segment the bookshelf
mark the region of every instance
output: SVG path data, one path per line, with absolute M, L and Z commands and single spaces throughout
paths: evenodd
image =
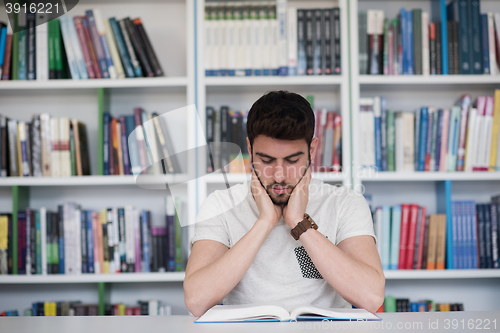
M 392 18 L 401 6 L 430 10 L 430 0 L 395 1 L 389 0 L 322 0 L 308 1 L 288 0 L 288 6 L 294 8 L 341 7 L 341 40 L 342 74 L 329 76 L 259 77 L 204 77 L 204 0 L 180 0 L 112 1 L 82 0 L 70 15 L 80 15 L 88 8 L 100 8 L 104 17 L 141 16 L 165 72 L 166 77 L 113 80 L 56 80 L 45 82 L 0 81 L 0 98 L 3 114 L 27 121 L 33 113 L 48 112 L 52 115 L 75 117 L 86 123 L 88 128 L 92 176 L 64 178 L 0 178 L 0 209 L 5 212 L 26 203 L 35 208 L 63 203 L 69 197 L 86 208 L 99 209 L 105 206 L 116 207 L 125 203 L 152 210 L 155 215 L 162 216 L 164 201 L 159 192 L 139 188 L 132 176 L 99 176 L 97 135 L 99 113 L 109 111 L 114 115 L 131 114 L 133 106 L 140 106 L 149 111 L 165 112 L 196 103 L 198 113 L 192 112 L 179 119 L 173 131 L 185 145 L 177 148 L 186 149 L 204 146 L 205 109 L 208 105 L 218 107 L 224 104 L 237 109 L 248 109 L 255 100 L 269 90 L 284 89 L 315 97 L 315 107 L 338 111 L 342 114 L 343 173 L 313 173 L 313 177 L 333 184 L 358 187 L 373 196 L 373 205 L 396 204 L 398 200 L 426 205 L 431 213 L 437 213 L 442 200 L 487 198 L 500 188 L 500 175 L 496 173 L 442 172 L 385 173 L 369 174 L 355 172 L 359 159 L 358 98 L 385 95 L 394 108 L 410 110 L 421 106 L 423 96 L 432 104 L 451 105 L 462 92 L 469 92 L 473 97 L 489 93 L 500 84 L 500 76 L 473 75 L 423 76 L 391 76 L 359 75 L 357 44 L 357 9 L 382 9 Z M 67 276 L 0 276 L 0 308 L 26 308 L 34 301 L 39 300 L 80 299 L 85 303 L 122 302 L 133 304 L 139 299 L 160 299 L 173 306 L 173 314 L 186 314 L 182 285 L 184 272 Z M 500 297 L 500 273 L 496 270 L 463 270 L 423 271 L 385 271 L 387 281 L 386 294 L 419 300 L 426 297 L 438 301 L 463 302 L 466 310 L 500 309 L 495 301 Z M 197 163 L 197 179 L 191 180 L 185 175 L 166 176 L 166 181 L 185 182 L 181 189 L 189 223 L 194 222 L 198 207 L 212 191 L 225 188 L 225 180 L 222 174 L 206 174 L 205 162 L 202 157 Z M 229 184 L 241 183 L 249 178 L 248 174 L 226 174 Z M 438 189 L 446 182 L 454 187 L 446 199 Z M 484 10 L 497 10 L 495 0 L 481 0 Z M 6 20 L 4 7 L 0 5 L 0 20 Z
M 114 116 L 133 113 L 133 107 L 140 106 L 150 113 L 155 111 L 160 114 L 195 103 L 194 48 L 194 12 L 193 1 L 175 0 L 166 2 L 153 0 L 140 1 L 82 0 L 68 15 L 84 15 L 86 9 L 99 8 L 104 19 L 114 16 L 119 19 L 129 16 L 141 18 L 164 71 L 165 77 L 114 79 L 27 81 L 0 81 L 0 99 L 2 106 L 1 115 L 27 121 L 35 113 L 48 112 L 51 116 L 76 118 L 85 123 L 87 128 L 91 169 L 91 176 L 60 178 L 47 177 L 35 178 L 12 177 L 0 179 L 0 208 L 2 212 L 13 212 L 22 207 L 55 209 L 58 204 L 66 203 L 69 198 L 86 209 L 98 210 L 107 207 L 121 207 L 128 205 L 151 211 L 153 223 L 163 221 L 165 214 L 165 192 L 138 187 L 133 176 L 102 176 L 102 150 L 98 136 L 103 112 L 109 112 Z M 183 298 L 182 283 L 185 272 L 165 272 L 159 273 L 100 274 L 27 276 L 8 275 L 0 277 L 1 309 L 15 308 L 21 310 L 28 307 L 35 301 L 79 300 L 88 304 L 99 304 L 102 314 L 104 302 L 134 304 L 140 299 L 158 299 L 172 306 L 173 314 L 188 314 Z M 166 176 L 146 176 L 140 181 L 146 185 L 161 182 L 181 183 L 179 192 L 185 206 L 183 219 L 191 222 L 195 216 L 189 206 L 196 194 L 195 183 L 190 183 L 186 173 Z M 192 125 L 195 114 L 185 113 L 175 119 L 176 126 L 169 126 L 172 136 L 182 138 L 174 142 L 175 149 L 180 151 L 194 147 Z M 7 22 L 4 4 L 0 8 L 0 20 Z
M 427 214 L 445 213 L 451 215 L 449 203 L 453 200 L 474 200 L 478 202 L 489 202 L 490 197 L 498 192 L 500 181 L 500 172 L 386 172 L 360 171 L 360 146 L 359 115 L 359 99 L 363 97 L 386 96 L 388 109 L 407 111 L 412 111 L 426 105 L 448 108 L 464 93 L 469 93 L 474 100 L 477 96 L 493 94 L 494 89 L 499 89 L 500 75 L 401 75 L 397 76 L 375 75 L 360 75 L 358 59 L 358 10 L 378 9 L 384 11 L 385 17 L 390 19 L 396 17 L 401 7 L 408 9 L 419 8 L 430 13 L 434 0 L 393 1 L 387 0 L 357 0 L 350 3 L 351 71 L 352 120 L 353 178 L 354 187 L 372 196 L 372 207 L 405 203 L 414 203 L 427 207 Z M 495 310 L 499 309 L 495 301 L 500 295 L 496 291 L 500 285 L 498 269 L 446 269 L 441 271 L 413 270 L 386 270 L 386 295 L 409 298 L 413 301 L 429 298 L 438 301 L 459 301 L 464 303 L 465 310 Z M 495 1 L 481 0 L 481 13 L 498 11 Z

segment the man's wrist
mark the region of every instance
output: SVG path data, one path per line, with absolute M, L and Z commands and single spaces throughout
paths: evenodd
M 265 230 L 269 232 L 274 228 L 274 223 L 269 219 L 264 218 L 260 218 L 255 222 L 254 226 L 256 226 L 260 229 Z

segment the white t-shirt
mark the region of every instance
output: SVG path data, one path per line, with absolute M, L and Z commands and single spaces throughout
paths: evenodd
M 240 281 L 224 299 L 222 304 L 279 303 L 286 307 L 289 311 L 298 305 L 309 305 L 331 308 L 352 307 L 323 278 L 316 268 L 299 240 L 294 240 L 290 233 L 290 228 L 282 217 L 261 247 L 249 269 Z M 344 186 L 334 186 L 312 178 L 309 188 L 309 198 L 306 210 L 318 226 L 318 230 L 336 245 L 346 238 L 361 235 L 369 235 L 375 237 L 370 209 L 363 195 Z M 250 181 L 221 191 L 216 191 L 209 195 L 200 207 L 195 228 L 195 234 L 190 243 L 191 247 L 196 240 L 212 240 L 220 242 L 230 248 L 250 230 L 260 215 L 250 190 Z

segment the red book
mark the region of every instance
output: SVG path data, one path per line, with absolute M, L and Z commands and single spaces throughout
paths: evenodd
M 90 38 L 89 25 L 86 16 L 82 16 L 83 30 L 85 37 L 85 38 L 87 45 L 87 49 L 89 50 L 89 54 L 91 58 L 92 64 L 93 69 L 96 77 L 98 78 L 102 78 L 102 76 L 98 63 L 91 37 Z
M 6 39 L 5 51 L 4 58 L 4 62 L 1 79 L 4 80 L 9 80 L 10 76 L 11 59 L 12 49 L 12 41 L 13 35 L 11 34 L 7 34 Z
M 409 228 L 410 218 L 410 204 L 402 204 L 401 207 L 402 211 L 401 220 L 400 239 L 399 258 L 398 269 L 406 269 L 407 248 L 407 244 Z
M 141 312 L 141 308 L 139 307 L 134 307 L 132 308 L 133 310 L 133 315 L 138 315 L 139 317 L 142 313 Z
M 133 307 L 126 307 L 125 311 L 125 315 L 130 316 L 134 315 L 134 311 Z
M 410 219 L 408 232 L 407 249 L 406 253 L 407 257 L 405 261 L 406 264 L 405 269 L 413 269 L 414 258 L 415 250 L 415 242 L 416 234 L 418 219 L 419 206 L 413 203 L 410 207 Z
M 90 52 L 85 34 L 85 29 L 82 20 L 82 16 L 74 16 L 73 18 L 77 34 L 79 39 L 83 54 L 86 68 L 90 79 L 96 78 L 96 73 L 95 73 Z
M 426 215 L 426 207 L 422 205 L 421 220 L 417 223 L 420 223 L 420 234 L 416 236 L 419 237 L 419 243 L 417 259 L 417 264 L 416 269 L 422 269 L 422 265 L 424 250 L 425 233 Z
M 335 172 L 339 172 L 341 168 L 340 162 L 341 154 L 341 132 L 342 134 L 341 127 L 342 123 L 341 122 L 341 115 L 337 114 L 335 115 L 334 124 L 334 131 L 333 152 L 333 160 L 332 164 L 334 173 Z

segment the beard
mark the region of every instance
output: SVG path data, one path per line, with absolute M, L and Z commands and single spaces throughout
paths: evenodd
M 287 205 L 294 187 L 294 186 L 289 184 L 283 183 L 277 184 L 279 183 L 273 183 L 275 184 L 268 185 L 266 186 L 266 190 L 272 202 L 276 205 L 283 206 Z M 273 185 L 278 185 L 282 187 L 286 187 L 286 192 L 281 194 L 275 194 L 272 190 Z

